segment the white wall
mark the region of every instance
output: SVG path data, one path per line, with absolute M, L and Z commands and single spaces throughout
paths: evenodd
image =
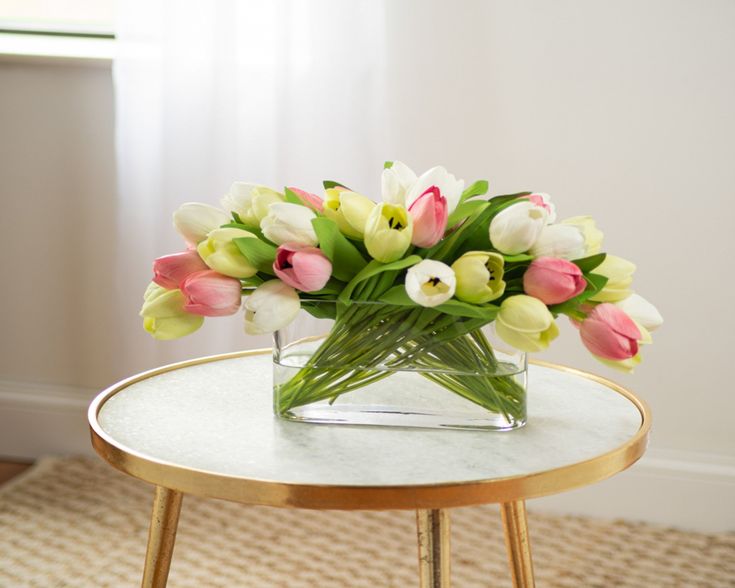
M 735 526 L 731 494 L 735 487 L 735 453 L 730 352 L 735 323 L 730 307 L 735 281 L 732 271 L 735 168 L 735 2 L 568 2 L 546 3 L 426 3 L 421 11 L 411 4 L 392 3 L 389 12 L 389 75 L 394 91 L 385 104 L 387 159 L 403 159 L 417 169 L 440 163 L 469 180 L 486 176 L 496 194 L 526 188 L 551 192 L 562 216 L 593 214 L 605 232 L 608 250 L 637 262 L 636 288 L 658 305 L 667 321 L 634 377 L 611 372 L 590 359 L 570 328 L 544 357 L 607 375 L 634 390 L 652 406 L 654 418 L 651 453 L 633 471 L 588 491 L 547 501 L 547 507 L 652 519 L 708 528 Z M 130 362 L 115 337 L 116 321 L 138 321 L 136 316 L 117 317 L 114 305 L 115 274 L 112 229 L 115 214 L 112 87 L 109 68 L 0 61 L 0 214 L 2 297 L 0 308 L 0 455 L 31 456 L 50 451 L 77 451 L 87 447 L 82 407 L 93 391 L 155 363 L 155 357 Z M 228 350 L 225 346 L 203 349 L 194 340 L 176 348 L 181 357 Z M 408 28 L 425 28 L 427 44 L 406 46 L 400 33 Z M 43 440 L 53 423 L 65 423 L 65 437 Z M 638 500 L 661 491 L 668 500 Z M 705 513 L 692 509 L 692 503 L 705 504 Z

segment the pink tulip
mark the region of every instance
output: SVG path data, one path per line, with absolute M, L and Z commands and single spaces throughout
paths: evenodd
M 184 310 L 193 314 L 204 316 L 222 316 L 234 314 L 240 307 L 242 294 L 240 281 L 223 275 L 213 270 L 206 270 L 193 273 L 187 277 L 181 285 L 181 290 L 185 297 Z
M 190 249 L 184 252 L 168 255 L 158 258 L 154 262 L 153 266 L 154 276 L 153 281 L 160 286 L 169 289 L 178 289 L 183 281 L 192 273 L 209 269 L 196 250 Z
M 580 327 L 580 333 L 583 343 L 592 354 L 601 358 L 611 360 L 622 360 L 634 357 L 638 352 L 638 342 L 642 336 L 640 331 L 632 319 L 618 307 L 611 303 L 603 303 L 596 306 L 582 323 Z
M 289 187 L 288 189 L 298 197 L 304 205 L 318 212 L 323 212 L 324 203 L 322 199 L 318 196 L 295 187 Z
M 325 286 L 331 275 L 332 265 L 328 258 L 317 248 L 295 243 L 288 243 L 279 245 L 273 267 L 274 271 L 281 280 L 293 288 L 306 292 L 312 292 L 320 290 Z
M 523 286 L 526 293 L 539 299 L 548 305 L 557 304 L 564 302 L 578 295 L 585 290 L 586 284 L 582 271 L 574 264 L 564 259 L 551 257 L 539 257 L 532 262 L 523 276 Z
M 446 228 L 448 213 L 448 206 L 446 198 L 441 195 L 439 188 L 431 186 L 410 205 L 408 210 L 413 219 L 413 229 L 412 244 L 421 247 L 430 247 L 436 244 L 442 237 Z

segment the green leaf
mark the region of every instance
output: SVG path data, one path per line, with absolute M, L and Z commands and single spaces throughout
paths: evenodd
M 338 187 L 341 187 L 346 189 L 347 190 L 351 191 L 350 188 L 339 182 L 332 181 L 328 180 L 324 180 L 323 183 L 324 188 L 327 189 Z
M 549 310 L 554 314 L 564 314 L 573 318 L 584 319 L 585 313 L 579 310 L 579 305 L 583 303 L 588 299 L 596 294 L 603 289 L 609 278 L 598 274 L 590 273 L 584 276 L 587 283 L 586 289 L 579 295 L 569 300 L 559 304 L 549 306 Z
M 245 288 L 255 288 L 262 284 L 266 280 L 264 280 L 256 274 L 256 275 L 246 278 L 241 279 L 241 282 Z
M 335 319 L 336 311 L 336 304 L 321 304 L 317 302 L 302 301 L 301 307 L 317 319 Z
M 379 300 L 386 303 L 401 306 L 418 306 L 418 304 L 409 297 L 403 284 L 401 284 L 393 287 L 380 297 Z
M 412 266 L 421 261 L 421 257 L 417 255 L 412 255 L 390 263 L 383 263 L 376 260 L 371 261 L 347 284 L 338 298 L 339 302 L 347 303 L 358 284 L 375 276 L 383 272 L 388 271 L 401 270 Z
M 469 303 L 454 299 L 451 299 L 431 309 L 450 315 L 471 318 L 482 319 L 487 322 L 494 320 L 499 312 L 499 307 L 491 304 L 479 305 Z M 389 304 L 393 304 L 399 306 L 420 306 L 409 297 L 405 289 L 405 286 L 401 284 L 393 287 L 380 298 L 380 301 Z
M 451 299 L 446 302 L 432 308 L 449 315 L 482 319 L 489 322 L 495 319 L 499 311 L 499 307 L 491 304 L 479 305 L 469 303 L 454 299 Z
M 501 195 L 495 196 L 489 199 L 490 202 L 495 205 L 502 205 L 508 203 L 524 196 L 532 194 L 533 193 L 529 191 L 522 191 L 524 192 L 513 193 L 515 194 Z
M 394 162 L 392 161 L 385 161 L 384 164 L 384 169 L 390 169 L 393 165 Z
M 345 282 L 349 282 L 357 273 L 365 267 L 367 263 L 356 247 L 340 232 L 338 226 L 333 220 L 323 217 L 312 219 L 312 225 L 319 240 L 320 248 L 333 264 L 332 276 Z
M 308 293 L 309 296 L 320 296 L 329 295 L 333 296 L 337 295 L 341 292 L 344 287 L 344 283 L 336 279 L 330 278 L 325 286 L 321 289 L 317 291 L 309 292 Z
M 460 198 L 460 203 L 480 195 L 484 195 L 487 193 L 489 186 L 487 180 L 478 180 L 472 184 L 466 189 L 463 192 Z
M 250 262 L 254 266 L 261 272 L 274 276 L 273 265 L 276 255 L 276 247 L 272 245 L 251 237 L 242 237 L 233 239 L 233 241 L 240 251 Z
M 232 222 L 222 226 L 221 228 L 237 228 L 248 232 L 257 237 L 261 240 L 269 244 L 271 243 L 263 234 L 261 230 L 258 228 L 245 225 L 246 224 Z
M 234 211 L 231 211 L 231 214 L 233 218 L 237 224 L 244 224 L 241 219 L 238 213 Z
M 586 273 L 590 272 L 596 268 L 604 261 L 606 257 L 606 253 L 601 253 L 572 261 L 576 265 L 584 272 Z
M 577 297 L 581 302 L 593 296 L 602 290 L 608 281 L 608 278 L 599 274 L 589 273 L 584 276 L 587 283 L 587 287 L 584 292 Z
M 447 222 L 447 227 L 451 228 L 459 222 L 485 207 L 489 206 L 488 202 L 481 200 L 475 200 L 473 201 L 460 203 L 456 208 L 449 216 Z
M 529 261 L 535 259 L 531 255 L 520 253 L 522 254 L 508 255 L 502 254 L 505 262 L 508 263 L 515 263 Z

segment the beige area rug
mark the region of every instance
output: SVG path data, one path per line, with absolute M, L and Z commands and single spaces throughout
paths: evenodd
M 412 587 L 418 585 L 414 514 L 408 511 L 360 512 L 281 510 L 185 496 L 170 578 L 169 587 L 350 588 Z M 95 458 L 49 458 L 0 488 L 0 585 L 4 588 L 41 587 L 132 587 L 140 584 L 153 487 L 119 473 Z M 541 515 L 531 512 L 530 527 L 538 588 L 681 587 L 735 587 L 735 534 L 698 534 L 622 521 L 605 522 L 582 518 Z M 495 507 L 487 506 L 452 510 L 453 584 L 456 588 L 510 586 L 499 514 Z

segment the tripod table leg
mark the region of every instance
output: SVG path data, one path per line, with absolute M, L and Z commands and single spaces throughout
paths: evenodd
M 439 510 L 417 510 L 417 523 L 419 560 L 420 588 L 450 588 L 451 583 L 450 574 L 450 519 L 448 510 L 441 509 Z
M 179 492 L 160 486 L 156 486 L 148 538 L 148 542 L 142 584 L 142 588 L 164 588 L 166 585 L 172 556 L 183 495 Z
M 501 504 L 501 514 L 505 535 L 505 540 L 512 579 L 514 588 L 531 588 L 535 586 L 526 514 L 525 501 L 521 500 Z

